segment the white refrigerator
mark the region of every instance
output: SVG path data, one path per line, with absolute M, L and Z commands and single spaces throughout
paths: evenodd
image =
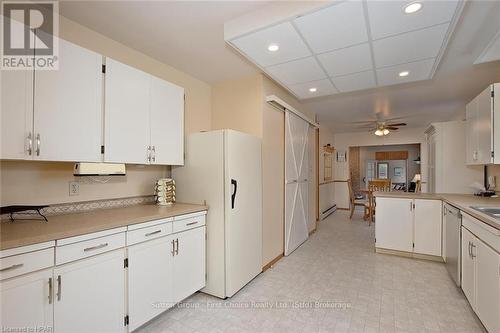
M 172 176 L 176 182 L 176 198 L 178 202 L 195 203 L 206 203 L 209 207 L 207 218 L 207 275 L 206 287 L 201 291 L 222 298 L 231 297 L 262 271 L 262 182 L 261 159 L 261 142 L 259 138 L 240 132 L 226 129 L 192 134 L 187 138 L 186 147 L 185 166 L 172 169 Z

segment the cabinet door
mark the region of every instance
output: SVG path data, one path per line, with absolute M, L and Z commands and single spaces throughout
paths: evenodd
M 469 165 L 474 165 L 479 164 L 478 159 L 478 149 L 477 116 L 477 99 L 475 99 L 466 105 L 466 163 Z
M 54 324 L 56 332 L 124 332 L 125 302 L 125 273 L 124 266 L 125 250 L 121 249 L 57 267 L 54 270 L 55 287 L 54 310 Z
M 151 108 L 150 112 L 151 120 L 151 143 L 153 152 L 151 164 L 176 165 L 184 165 L 184 89 L 168 82 L 152 76 L 151 81 Z
M 151 75 L 111 59 L 107 57 L 106 62 L 105 87 L 105 148 L 104 161 L 109 162 L 126 163 L 149 164 L 148 148 L 150 144 L 150 93 Z
M 128 288 L 129 330 L 132 331 L 175 304 L 173 298 L 173 237 L 169 236 L 157 239 L 132 246 L 128 248 L 129 267 L 128 268 Z
M 36 71 L 35 80 L 34 125 L 34 158 L 38 160 L 99 162 L 103 159 L 101 154 L 102 134 L 102 56 L 96 53 L 60 39 L 59 44 L 59 69 L 54 71 L 44 70 Z
M 493 150 L 495 153 L 494 160 L 494 164 L 500 164 L 500 83 L 496 83 L 492 85 L 492 92 L 494 96 L 492 99 L 493 117 L 494 124 L 493 127 Z
M 0 125 L 1 129 L 0 136 L 0 159 L 31 159 L 33 155 L 33 147 L 29 145 L 30 139 L 33 143 L 33 93 L 32 89 L 33 79 L 33 71 L 26 71 L 2 70 L 0 73 L 1 95 L 0 103 L 1 113 Z
M 174 257 L 174 270 L 173 274 L 174 298 L 175 303 L 181 301 L 205 286 L 205 226 L 193 229 L 173 235 L 176 246 L 176 253 Z
M 0 282 L 1 325 L 2 329 L 27 327 L 32 328 L 34 332 L 40 327 L 52 328 L 53 324 L 53 299 L 50 293 L 52 288 L 50 284 L 53 283 L 52 274 L 52 269 L 45 270 L 6 280 Z
M 472 244 L 474 243 L 475 237 L 472 233 L 469 232 L 466 228 L 462 227 L 461 264 L 462 277 L 461 280 L 461 287 L 464 293 L 467 298 L 473 309 L 475 309 L 475 274 L 474 259 L 472 255 Z
M 477 103 L 477 125 L 475 129 L 478 137 L 478 154 L 477 162 L 480 164 L 488 164 L 492 162 L 492 153 L 493 149 L 492 145 L 493 135 L 493 118 L 492 109 L 491 86 L 488 86 L 481 94 L 476 97 Z
M 476 312 L 482 323 L 487 328 L 488 332 L 500 332 L 500 255 L 480 240 L 476 238 L 473 249 L 476 261 Z
M 413 251 L 416 253 L 429 255 L 440 256 L 442 247 L 441 241 L 442 237 L 442 204 L 441 200 L 431 200 L 415 199 L 414 220 L 414 247 Z
M 376 216 L 375 230 L 376 236 L 376 247 L 386 249 L 410 252 L 413 250 L 413 200 L 409 199 L 389 198 L 379 198 L 376 198 L 376 208 L 375 212 Z

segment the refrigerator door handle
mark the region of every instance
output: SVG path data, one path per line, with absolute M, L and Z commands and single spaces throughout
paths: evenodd
M 235 200 L 237 191 L 237 181 L 233 179 L 231 179 L 231 185 L 235 187 L 234 188 L 232 195 L 231 193 L 231 208 L 234 209 Z

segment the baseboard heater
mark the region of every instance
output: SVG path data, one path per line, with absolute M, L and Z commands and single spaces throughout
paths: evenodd
M 337 210 L 337 206 L 338 205 L 334 204 L 333 205 L 322 212 L 320 218 L 322 220 L 324 219 Z

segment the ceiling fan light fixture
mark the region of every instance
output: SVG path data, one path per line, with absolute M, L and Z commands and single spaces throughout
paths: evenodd
M 423 6 L 423 4 L 419 2 L 413 2 L 404 6 L 404 12 L 407 14 L 412 14 L 417 12 L 421 10 Z
M 267 49 L 269 50 L 267 51 L 274 52 L 275 52 L 279 50 L 279 45 L 278 45 L 274 43 L 270 44 L 269 44 Z
M 384 136 L 389 134 L 391 132 L 387 129 L 383 129 L 383 131 L 382 131 Z
M 384 135 L 384 131 L 380 129 L 378 129 L 373 133 L 377 136 L 382 136 Z

